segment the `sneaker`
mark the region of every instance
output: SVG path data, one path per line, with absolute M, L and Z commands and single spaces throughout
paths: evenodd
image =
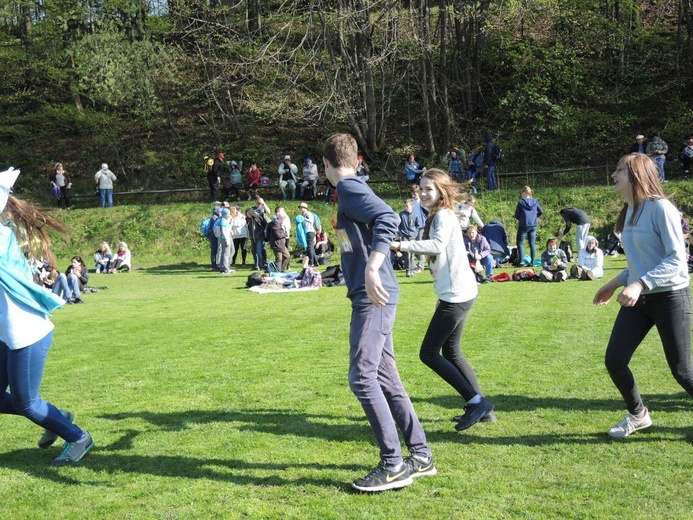
M 81 298 L 77 297 L 76 297 L 71 301 L 75 304 L 81 304 L 85 303 Z
M 408 466 L 411 477 L 416 478 L 423 476 L 432 476 L 437 474 L 437 470 L 434 464 L 432 457 L 425 459 L 416 455 L 411 455 L 404 459 L 404 463 Z
M 53 432 L 48 430 L 44 430 L 44 432 L 38 443 L 38 447 L 42 449 L 46 449 L 53 445 L 58 438 L 57 434 Z M 60 411 L 65 417 L 69 422 L 73 422 L 74 418 L 74 414 L 69 411 L 60 409 Z
M 643 417 L 638 418 L 632 414 L 628 413 L 623 420 L 612 427 L 608 430 L 608 434 L 612 437 L 617 438 L 624 438 L 629 436 L 636 431 L 650 427 L 652 425 L 652 421 L 649 415 L 649 411 L 646 407 Z
M 75 463 L 82 459 L 94 446 L 93 440 L 90 434 L 85 429 L 83 438 L 74 442 L 65 442 L 60 455 L 52 460 L 51 464 L 56 465 L 67 465 Z
M 406 273 L 406 277 L 413 277 L 414 275 L 412 271 L 411 270 L 407 270 Z
M 423 272 L 423 268 L 419 266 L 417 266 L 413 271 L 414 274 L 418 274 L 422 272 Z
M 357 479 L 352 483 L 352 487 L 360 491 L 367 492 L 378 492 L 393 489 L 399 489 L 413 484 L 413 479 L 410 473 L 410 467 L 403 462 L 398 469 L 387 468 L 384 462 L 380 461 L 378 465 L 365 477 Z
M 497 418 L 494 413 L 495 412 L 491 411 L 481 418 L 479 422 L 490 423 L 495 423 L 497 422 Z
M 489 413 L 493 411 L 494 405 L 484 397 L 482 397 L 480 402 L 475 404 L 467 404 L 465 407 L 465 413 L 458 422 L 454 428 L 458 431 L 462 431 L 469 428 L 478 422 Z

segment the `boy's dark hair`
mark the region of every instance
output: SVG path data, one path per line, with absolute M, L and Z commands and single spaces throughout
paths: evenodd
M 329 161 L 330 165 L 336 168 L 350 167 L 354 167 L 358 161 L 358 147 L 354 138 L 348 134 L 336 134 L 327 139 L 324 146 L 323 157 Z

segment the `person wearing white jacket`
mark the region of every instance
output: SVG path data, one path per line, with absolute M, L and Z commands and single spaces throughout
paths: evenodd
M 117 179 L 114 173 L 108 168 L 108 164 L 103 163 L 100 170 L 95 173 L 95 181 L 98 186 L 101 208 L 106 207 L 106 203 L 111 208 L 113 205 L 113 182 Z
M 598 242 L 596 238 L 592 236 L 588 236 L 586 242 L 585 247 L 578 252 L 578 264 L 571 267 L 571 277 L 583 280 L 592 280 L 602 278 L 604 274 L 603 266 L 604 260 L 604 255 L 602 251 L 598 246 Z

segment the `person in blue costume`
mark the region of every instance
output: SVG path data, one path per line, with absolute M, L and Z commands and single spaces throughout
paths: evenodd
M 51 463 L 55 465 L 75 464 L 95 446 L 90 434 L 73 423 L 74 416 L 71 412 L 59 409 L 42 399 L 39 394 L 46 358 L 52 342 L 54 326 L 49 318 L 52 311 L 64 305 L 64 300 L 33 281 L 31 269 L 17 237 L 26 245 L 36 245 L 41 256 L 48 259 L 50 242 L 47 233 L 46 224 L 63 233 L 67 230 L 61 223 L 10 194 L 10 190 L 14 184 L 20 172 L 12 168 L 0 173 L 0 209 L 3 213 L 4 224 L 0 226 L 0 414 L 22 415 L 46 430 L 38 443 L 40 448 L 48 448 L 60 437 L 65 441 L 62 451 Z

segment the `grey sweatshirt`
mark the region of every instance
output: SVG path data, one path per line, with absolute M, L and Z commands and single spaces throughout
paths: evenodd
M 645 294 L 671 291 L 685 288 L 690 284 L 680 215 L 675 206 L 667 199 L 647 199 L 640 205 L 638 218 L 633 226 L 629 224 L 632 208 L 628 209 L 621 240 L 626 255 L 628 267 L 617 276 L 620 283 L 625 286 L 641 279 L 647 287 L 643 292 Z
M 458 219 L 452 210 L 444 209 L 436 214 L 430 228 L 428 240 L 408 241 L 401 242 L 400 251 L 420 254 L 435 255 L 435 260 L 429 264 L 434 283 L 435 292 L 441 300 L 452 303 L 459 303 L 471 300 L 477 296 L 478 290 L 475 277 L 470 267 L 462 234 Z

